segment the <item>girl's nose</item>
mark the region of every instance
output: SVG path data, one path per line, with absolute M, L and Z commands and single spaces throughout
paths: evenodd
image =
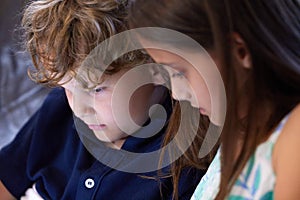
M 187 81 L 185 80 L 179 80 L 173 79 L 172 81 L 171 79 L 172 94 L 173 98 L 179 100 L 185 100 L 189 101 L 191 98 L 192 97 L 190 91 L 190 87 Z

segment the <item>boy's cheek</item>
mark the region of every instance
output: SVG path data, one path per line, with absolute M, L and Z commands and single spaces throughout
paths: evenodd
M 129 105 L 129 111 L 131 116 L 130 116 L 134 122 L 140 126 L 142 126 L 149 117 L 149 112 L 152 105 L 151 106 L 152 101 L 153 101 L 151 97 L 152 97 L 154 91 L 154 87 L 152 84 L 148 84 L 148 85 L 143 86 L 134 92 L 131 98 L 128 107 Z M 157 101 L 152 103 L 156 103 L 159 102 L 159 99 L 157 99 Z

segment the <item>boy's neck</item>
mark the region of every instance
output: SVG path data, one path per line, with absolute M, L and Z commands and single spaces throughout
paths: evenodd
M 123 145 L 125 142 L 127 138 L 123 138 L 123 139 L 113 142 L 109 142 L 105 143 L 106 146 L 114 149 L 120 150 Z

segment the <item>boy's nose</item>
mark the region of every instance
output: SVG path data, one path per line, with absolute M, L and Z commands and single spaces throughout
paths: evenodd
M 86 116 L 95 114 L 94 104 L 95 102 L 93 98 L 89 95 L 85 94 L 76 94 L 74 95 L 73 104 L 73 109 L 77 116 L 81 118 L 82 117 L 86 117 Z

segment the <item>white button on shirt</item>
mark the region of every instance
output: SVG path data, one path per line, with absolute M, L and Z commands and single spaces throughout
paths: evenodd
M 95 183 L 93 179 L 89 178 L 87 180 L 86 178 L 85 184 L 86 188 L 90 189 L 94 187 Z

